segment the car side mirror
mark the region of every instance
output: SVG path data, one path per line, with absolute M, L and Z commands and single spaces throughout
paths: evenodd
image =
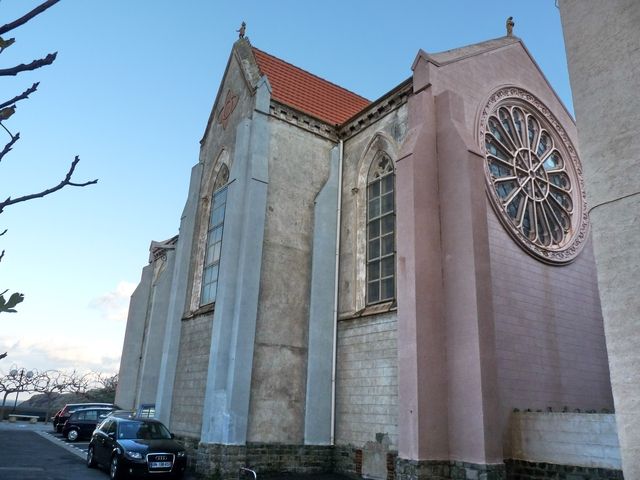
M 175 438 L 175 434 L 174 433 L 170 433 L 171 439 L 174 439 Z
M 116 433 L 114 432 L 111 432 L 107 433 L 107 436 L 112 439 L 115 439 L 116 437 Z

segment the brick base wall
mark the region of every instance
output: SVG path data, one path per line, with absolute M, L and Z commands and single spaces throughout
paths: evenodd
M 318 446 L 263 444 L 249 444 L 245 446 L 212 444 L 198 444 L 196 439 L 181 436 L 179 440 L 187 450 L 190 470 L 194 471 L 208 479 L 223 480 L 237 480 L 239 469 L 244 466 L 255 470 L 259 476 L 267 474 L 298 473 L 308 474 L 319 473 L 337 473 L 353 478 L 362 478 L 362 449 L 351 446 Z M 487 465 L 453 461 L 417 461 L 398 458 L 396 452 L 387 454 L 387 480 L 543 480 L 554 479 L 577 480 L 624 480 L 622 471 L 613 469 L 560 465 L 541 462 L 530 462 L 522 460 L 506 460 L 504 464 Z
M 327 446 L 289 445 L 252 443 L 240 446 L 236 445 L 206 444 L 201 443 L 198 447 L 196 472 L 209 478 L 224 480 L 230 479 L 237 480 L 240 467 L 246 467 L 256 471 L 257 476 L 274 473 L 329 473 L 333 471 L 333 447 Z
M 419 461 L 396 458 L 396 476 L 397 480 L 505 480 L 506 476 L 505 465 L 503 464 L 488 465 L 454 461 Z
M 187 468 L 192 471 L 196 471 L 198 449 L 199 443 L 199 439 L 195 438 L 176 435 L 175 439 L 185 448 L 187 455 Z
M 574 466 L 560 465 L 541 462 L 530 462 L 522 460 L 507 460 L 505 461 L 508 480 L 536 480 L 555 479 L 578 480 L 624 480 L 623 472 L 620 470 Z

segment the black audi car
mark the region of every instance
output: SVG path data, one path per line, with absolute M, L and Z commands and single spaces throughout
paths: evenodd
M 149 477 L 158 478 L 164 477 L 181 478 L 185 472 L 187 459 L 184 448 L 174 440 L 173 436 L 161 422 L 151 419 L 136 419 L 113 417 L 107 417 L 94 431 L 87 451 L 87 466 L 91 468 L 101 465 L 109 468 L 110 479 L 118 479 L 126 476 L 142 478 Z

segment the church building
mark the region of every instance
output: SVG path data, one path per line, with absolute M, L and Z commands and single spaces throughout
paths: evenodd
M 241 466 L 261 474 L 335 472 L 352 477 L 384 480 L 562 478 L 563 472 L 579 472 L 584 479 L 622 478 L 602 319 L 575 123 L 520 39 L 510 35 L 436 54 L 418 51 L 407 79 L 373 102 L 255 47 L 244 37 L 234 44 L 201 143 L 200 157 L 192 168 L 190 186 L 177 237 L 151 244 L 149 262 L 131 299 L 116 402 L 125 409 L 155 403 L 156 414 L 188 448 L 191 465 L 198 473 L 236 479 Z

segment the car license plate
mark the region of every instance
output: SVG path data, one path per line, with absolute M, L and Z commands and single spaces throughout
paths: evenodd
M 150 468 L 171 468 L 172 464 L 172 462 L 150 462 L 149 464 Z

